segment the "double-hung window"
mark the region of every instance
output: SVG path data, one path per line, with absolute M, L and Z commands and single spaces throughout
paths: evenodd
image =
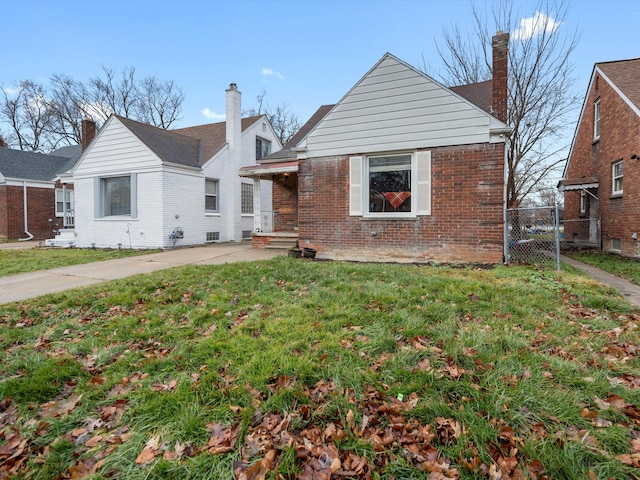
M 594 142 L 600 138 L 600 129 L 601 111 L 601 107 L 600 98 L 594 102 L 594 125 L 593 136 Z
M 65 212 L 73 212 L 73 195 L 74 191 L 71 189 L 63 189 L 57 188 L 56 190 L 55 188 L 56 206 L 55 213 L 56 217 L 63 217 Z
M 411 152 L 350 157 L 350 215 L 368 217 L 414 217 L 418 215 L 430 215 L 431 208 L 430 203 L 430 152 L 426 151 Z
M 612 195 L 621 195 L 623 192 L 623 161 L 619 161 L 612 164 Z
M 96 186 L 95 190 L 96 194 L 95 209 L 96 217 L 106 217 L 117 216 L 136 217 L 136 174 L 130 174 L 126 175 L 105 177 L 96 178 Z
M 219 213 L 219 181 L 215 179 L 205 179 L 205 211 L 208 213 Z

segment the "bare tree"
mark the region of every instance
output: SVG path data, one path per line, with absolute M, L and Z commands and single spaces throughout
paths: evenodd
M 103 76 L 91 78 L 88 90 L 91 107 L 101 119 L 106 119 L 112 113 L 144 122 L 154 126 L 166 129 L 179 120 L 183 102 L 185 97 L 183 91 L 172 81 L 163 81 L 151 76 L 147 77 L 140 81 L 135 78 L 135 68 L 129 67 L 122 70 L 119 80 L 113 69 L 103 66 Z
M 43 151 L 53 148 L 57 145 L 57 140 L 49 135 L 51 116 L 45 87 L 32 81 L 24 80 L 16 84 L 14 89 L 1 89 L 3 97 L 0 107 L 0 114 L 4 119 L 10 129 L 6 140 L 8 144 L 17 146 L 20 150 Z
M 86 86 L 81 82 L 75 80 L 65 75 L 56 74 L 51 77 L 51 89 L 48 100 L 52 117 L 50 127 L 51 133 L 69 144 L 79 144 L 81 141 L 82 130 L 81 123 L 84 118 L 91 117 L 92 112 L 88 111 L 88 103 L 89 93 Z
M 135 114 L 137 109 L 138 93 L 135 81 L 135 68 L 131 67 L 124 68 L 121 73 L 119 81 L 116 77 L 115 71 L 111 68 L 103 66 L 103 77 L 97 76 L 90 79 L 88 88 L 89 92 L 89 98 L 87 99 L 99 120 L 106 120 L 111 114 L 115 114 L 130 118 L 135 118 Z
M 180 88 L 176 86 L 173 81 L 161 81 L 153 77 L 146 77 L 140 84 L 138 90 L 138 117 L 142 121 L 161 128 L 167 129 L 180 118 L 181 108 L 184 98 L 184 94 Z
M 265 101 L 266 91 L 262 90 L 256 98 L 258 104 L 257 108 L 252 108 L 243 112 L 243 115 L 251 116 L 264 114 L 271 124 L 282 145 L 285 145 L 302 126 L 298 116 L 293 112 L 288 104 L 282 103 L 273 108 Z
M 104 122 L 113 113 L 166 129 L 179 120 L 184 96 L 182 90 L 172 81 L 162 81 L 150 76 L 139 82 L 135 77 L 135 68 L 124 68 L 119 75 L 111 68 L 103 67 L 102 75 L 91 78 L 87 84 L 65 75 L 58 74 L 52 75 L 48 86 L 25 80 L 17 83 L 14 88 L 3 88 L 0 100 L 0 121 L 8 125 L 9 131 L 5 139 L 7 144 L 23 150 L 40 151 L 49 151 L 61 146 L 81 143 L 82 119 L 91 118 L 99 123 Z
M 513 10 L 513 3 L 505 0 L 491 11 L 492 20 L 472 3 L 475 31 L 469 35 L 463 35 L 456 25 L 443 31 L 444 43 L 438 50 L 445 71 L 440 77 L 445 84 L 452 85 L 475 83 L 491 78 L 491 37 L 497 30 L 511 32 L 509 55 L 509 74 L 508 125 L 514 129 L 508 145 L 507 164 L 507 206 L 516 208 L 523 198 L 535 191 L 553 173 L 557 173 L 565 160 L 564 153 L 569 145 L 568 135 L 573 130 L 569 115 L 578 107 L 577 96 L 571 91 L 575 81 L 570 57 L 577 45 L 579 33 L 561 31 L 569 6 L 566 0 L 540 0 L 531 16 L 527 18 Z

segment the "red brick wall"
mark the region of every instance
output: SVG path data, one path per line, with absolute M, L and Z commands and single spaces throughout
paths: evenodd
M 431 149 L 432 175 L 431 200 L 431 215 L 408 219 L 369 219 L 349 216 L 349 157 L 331 157 L 300 161 L 298 178 L 299 198 L 299 246 L 316 248 L 320 254 L 332 258 L 351 258 L 365 260 L 434 261 L 456 261 L 494 263 L 503 260 L 503 224 L 504 144 L 480 144 L 476 145 Z
M 5 239 L 9 238 L 8 233 L 8 218 L 7 214 L 8 210 L 7 187 L 6 185 L 0 185 L 0 238 Z
M 287 176 L 283 175 L 278 175 L 274 176 L 272 193 L 273 201 L 274 225 L 274 231 L 293 231 L 297 226 L 297 205 L 298 201 L 297 182 L 297 176 L 294 172 Z
M 585 176 L 593 176 L 599 179 L 599 187 L 597 193 L 602 224 L 602 243 L 605 250 L 611 250 L 611 240 L 616 238 L 621 240 L 621 254 L 632 256 L 637 256 L 640 250 L 637 241 L 631 238 L 633 233 L 640 235 L 640 160 L 630 158 L 633 154 L 640 155 L 640 119 L 606 82 L 601 78 L 597 81 L 598 89 L 595 80 L 587 96 L 584 113 L 576 135 L 566 174 L 566 178 L 577 178 Z M 623 194 L 619 196 L 612 196 L 612 164 L 622 159 L 624 164 Z M 579 214 L 579 193 L 568 191 L 565 195 L 565 219 L 577 218 Z M 593 142 L 593 104 L 599 98 L 600 100 L 601 116 L 599 141 Z M 586 218 L 590 214 L 587 207 Z
M 27 187 L 27 204 L 28 214 L 27 219 L 29 232 L 37 239 L 52 238 L 52 223 L 56 222 L 55 213 L 55 193 L 54 189 Z M 22 186 L 6 186 L 0 186 L 0 238 L 16 239 L 21 238 L 26 238 L 24 231 L 24 195 Z

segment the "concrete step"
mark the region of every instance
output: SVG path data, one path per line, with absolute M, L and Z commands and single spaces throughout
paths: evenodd
M 75 235 L 73 230 L 66 229 L 68 230 L 62 230 L 57 234 L 55 238 L 45 240 L 45 245 L 49 247 L 54 247 L 67 248 L 73 246 L 75 242 Z
M 297 238 L 293 237 L 287 237 L 283 238 L 272 238 L 270 245 L 266 246 L 265 249 L 281 249 L 286 250 L 296 246 Z

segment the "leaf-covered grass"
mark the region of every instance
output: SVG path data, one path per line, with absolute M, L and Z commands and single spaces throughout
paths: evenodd
M 582 276 L 517 267 L 488 269 L 317 262 L 280 257 L 267 262 L 177 268 L 12 305 L 0 306 L 0 473 L 22 478 L 55 479 L 93 474 L 93 478 L 256 478 L 449 478 L 537 478 L 541 479 L 632 478 L 640 461 L 640 381 L 638 315 L 619 297 Z
M 0 249 L 0 277 L 35 271 L 106 260 L 122 258 L 160 252 L 159 250 L 103 249 L 51 249 L 32 248 L 28 249 Z
M 599 268 L 612 274 L 625 279 L 637 285 L 640 285 L 640 262 L 638 259 L 627 257 L 613 253 L 603 252 L 574 252 L 569 254 L 570 257 Z

